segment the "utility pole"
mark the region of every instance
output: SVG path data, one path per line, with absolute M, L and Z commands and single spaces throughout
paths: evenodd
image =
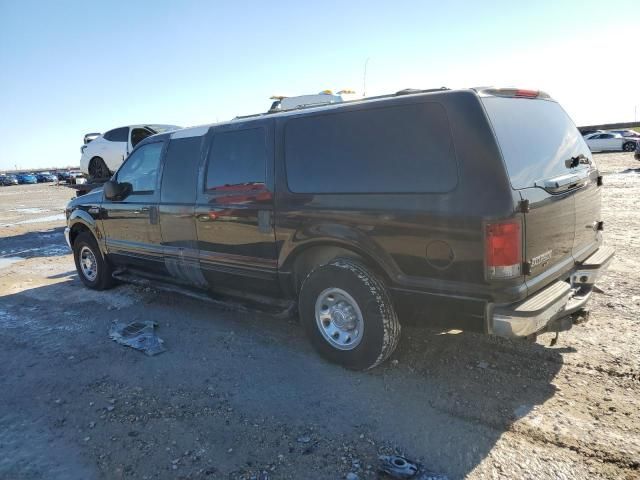
M 370 59 L 368 56 L 365 61 L 364 67 L 363 80 L 363 97 L 367 96 L 366 95 L 366 83 L 367 69 L 368 63 Z

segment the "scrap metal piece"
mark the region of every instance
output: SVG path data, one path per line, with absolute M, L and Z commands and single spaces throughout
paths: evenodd
M 154 330 L 158 323 L 151 321 L 142 321 L 140 322 L 124 323 L 114 322 L 111 326 L 109 333 L 109 337 L 118 343 L 144 352 L 147 356 L 152 356 L 163 352 L 167 349 L 163 346 L 164 341 L 157 336 Z
M 433 480 L 448 480 L 447 475 L 438 474 L 425 469 L 420 465 L 401 456 L 395 455 L 381 455 L 379 457 L 380 463 L 379 470 L 382 472 L 395 479 Z
M 380 470 L 397 479 L 407 479 L 415 477 L 418 471 L 418 466 L 405 458 L 400 456 L 393 456 L 395 455 L 387 456 L 383 455 L 379 457 L 380 463 Z

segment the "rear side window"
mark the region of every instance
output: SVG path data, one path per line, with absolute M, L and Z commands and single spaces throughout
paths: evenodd
M 163 169 L 161 189 L 161 203 L 194 203 L 196 197 L 198 168 L 200 159 L 201 145 L 203 140 L 202 136 L 172 139 L 169 144 L 166 155 Z
M 121 127 L 123 128 L 119 128 L 106 132 L 103 136 L 103 138 L 109 141 L 118 142 L 128 142 L 129 127 Z
M 211 191 L 240 188 L 244 185 L 264 184 L 266 176 L 266 162 L 267 158 L 265 136 L 265 130 L 261 128 L 250 129 L 219 133 L 214 135 L 208 161 L 206 185 L 206 190 Z
M 293 193 L 440 193 L 452 190 L 457 185 L 457 171 L 452 138 L 447 116 L 443 106 L 436 103 L 420 103 L 408 105 L 327 114 L 297 118 L 287 122 L 285 133 L 285 157 L 288 186 Z

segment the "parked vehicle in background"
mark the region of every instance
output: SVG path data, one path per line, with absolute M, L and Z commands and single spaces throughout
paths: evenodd
M 464 90 L 404 91 L 391 95 L 238 118 L 228 122 L 155 135 L 140 142 L 109 182 L 66 205 L 66 239 L 72 249 L 80 280 L 91 289 L 107 289 L 116 277 L 124 280 L 142 276 L 197 289 L 208 289 L 244 297 L 269 296 L 274 304 L 297 305 L 301 323 L 317 351 L 329 360 L 354 369 L 374 368 L 394 351 L 400 337 L 400 321 L 413 317 L 423 323 L 509 337 L 529 337 L 545 331 L 559 332 L 571 328 L 571 315 L 586 305 L 597 277 L 613 258 L 613 249 L 602 247 L 601 178 L 589 148 L 562 107 L 541 91 L 490 88 Z
M 626 138 L 619 134 L 605 132 L 603 133 L 598 133 L 589 135 L 584 139 L 592 152 L 611 151 L 620 151 L 631 152 L 635 150 L 637 141 L 632 138 Z
M 36 174 L 36 176 L 38 183 L 53 182 L 57 181 L 57 177 L 56 176 L 49 172 L 41 172 Z
M 68 175 L 67 182 L 71 184 L 75 184 L 78 183 L 79 179 L 84 178 L 84 173 L 78 170 L 71 170 L 73 171 L 69 171 Z
M 65 182 L 69 179 L 69 172 L 67 171 L 61 170 L 63 171 L 58 171 L 54 174 L 57 176 L 58 180 L 58 181 Z
M 622 137 L 636 139 L 640 139 L 640 133 L 634 130 L 630 129 L 623 129 L 621 130 L 609 130 L 608 133 L 612 133 L 621 135 Z
M 30 173 L 20 173 L 16 175 L 18 180 L 19 185 L 20 184 L 34 184 L 38 183 L 37 177 L 34 175 Z
M 81 171 L 88 175 L 90 180 L 99 179 L 107 179 L 116 171 L 126 157 L 138 143 L 149 136 L 159 133 L 180 129 L 180 127 L 173 125 L 148 124 L 150 125 L 133 125 L 116 128 L 94 138 L 95 133 L 85 135 L 85 143 L 81 148 L 81 154 L 80 167 Z
M 18 180 L 16 176 L 14 175 L 9 174 L 7 175 L 0 175 L 0 185 L 5 186 L 17 185 L 18 184 Z

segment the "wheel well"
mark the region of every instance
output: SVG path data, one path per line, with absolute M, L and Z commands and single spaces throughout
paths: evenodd
M 320 245 L 307 248 L 299 252 L 293 260 L 292 276 L 293 282 L 293 289 L 296 295 L 299 291 L 302 283 L 307 276 L 315 267 L 325 264 L 338 257 L 346 257 L 355 259 L 359 261 L 376 273 L 380 275 L 385 281 L 388 281 L 388 276 L 378 263 L 371 258 L 348 248 L 332 245 Z
M 72 247 L 75 241 L 75 240 L 79 234 L 83 232 L 87 232 L 93 235 L 93 234 L 89 228 L 85 225 L 81 223 L 76 223 L 71 229 L 69 233 L 69 239 Z

